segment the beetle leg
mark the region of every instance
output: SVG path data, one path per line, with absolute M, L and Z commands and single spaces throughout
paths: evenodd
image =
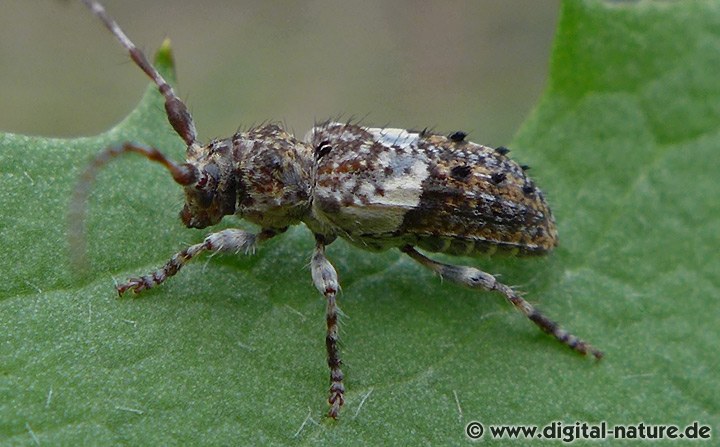
M 264 230 L 256 235 L 239 229 L 227 229 L 208 235 L 202 243 L 193 245 L 177 253 L 161 268 L 147 275 L 128 279 L 125 283 L 116 285 L 117 292 L 121 295 L 130 290 L 136 293 L 149 289 L 166 281 L 169 277 L 173 276 L 187 263 L 192 259 L 205 251 L 216 252 L 250 253 L 254 251 L 256 243 L 266 240 L 273 236 L 277 233 L 272 230 Z
M 512 304 L 543 331 L 553 336 L 562 343 L 583 355 L 590 354 L 599 359 L 603 357 L 603 353 L 588 343 L 564 329 L 557 323 L 546 316 L 539 310 L 520 296 L 510 287 L 497 281 L 495 277 L 478 269 L 472 267 L 451 265 L 438 262 L 428 258 L 408 245 L 400 249 L 423 266 L 437 273 L 443 278 L 467 287 L 500 292 Z
M 339 289 L 339 284 L 336 271 L 325 255 L 325 240 L 321 235 L 316 235 L 316 246 L 311 261 L 312 278 L 315 286 L 326 299 L 326 321 L 327 329 L 326 338 L 327 360 L 330 371 L 330 384 L 328 401 L 331 406 L 327 416 L 337 419 L 340 409 L 344 403 L 344 396 L 343 373 L 340 367 L 342 363 L 340 357 L 338 345 L 339 338 L 338 329 L 338 319 L 339 309 L 336 302 L 336 296 Z

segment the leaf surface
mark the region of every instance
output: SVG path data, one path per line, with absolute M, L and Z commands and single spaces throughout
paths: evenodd
M 112 281 L 157 269 L 176 251 L 203 238 L 204 232 L 183 228 L 176 215 L 182 204 L 182 192 L 162 168 L 132 155 L 110 164 L 99 176 L 88 207 L 89 274 L 80 277 L 69 271 L 65 219 L 71 191 L 87 160 L 107 145 L 128 139 L 156 146 L 179 161 L 184 149 L 164 118 L 160 96 L 150 88 L 136 110 L 105 135 L 70 140 L 0 134 L 0 230 L 2 286 L 0 293 L 0 444 L 31 445 L 34 439 L 49 445 L 110 444 L 462 444 L 465 424 L 474 419 L 488 425 L 591 422 L 720 425 L 718 297 L 720 205 L 717 190 L 720 167 L 720 5 L 713 1 L 612 3 L 567 0 L 563 3 L 547 92 L 516 138 L 512 156 L 533 166 L 532 176 L 544 188 L 558 220 L 561 244 L 554 254 L 544 259 L 454 259 L 501 275 L 505 282 L 521 285 L 528 298 L 569 329 L 606 351 L 602 363 L 580 358 L 536 329 L 497 296 L 444 284 L 395 250 L 375 255 L 338 242 L 327 250 L 343 284 L 341 336 L 348 394 L 341 422 L 324 420 L 328 381 L 324 345 L 324 303 L 313 288 L 307 266 L 313 243 L 308 229 L 298 227 L 264 245 L 253 257 L 218 256 L 192 263 L 175 278 L 136 299 L 117 299 Z M 230 218 L 223 226 L 245 225 Z M 169 59 L 157 62 L 167 72 Z

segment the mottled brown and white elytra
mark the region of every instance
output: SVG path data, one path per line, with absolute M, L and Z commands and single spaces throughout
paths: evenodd
M 313 192 L 313 217 L 328 225 L 334 233 L 365 249 L 383 249 L 413 245 L 428 251 L 462 255 L 484 254 L 498 251 L 513 254 L 545 254 L 557 244 L 557 235 L 553 218 L 541 192 L 518 164 L 507 157 L 507 153 L 460 139 L 457 132 L 447 137 L 427 132 L 410 132 L 402 129 L 366 128 L 346 123 L 326 123 L 314 128 L 305 139 L 314 147 L 327 148 L 318 160 Z
M 454 255 L 474 255 L 498 252 L 521 255 L 543 255 L 558 245 L 554 219 L 542 193 L 525 172 L 528 168 L 509 159 L 507 147 L 492 148 L 466 141 L 466 133 L 457 131 L 445 136 L 426 131 L 416 132 L 401 129 L 364 127 L 353 123 L 326 122 L 315 127 L 300 141 L 276 124 L 268 124 L 205 144 L 198 143 L 193 118 L 172 88 L 97 1 L 82 0 L 128 51 L 133 61 L 151 78 L 163 95 L 169 122 L 187 146 L 186 163 L 176 164 L 154 148 L 128 141 L 106 149 L 92 160 L 75 189 L 70 212 L 72 253 L 76 260 L 84 254 L 84 215 L 90 187 L 100 168 L 116 156 L 132 151 L 166 167 L 176 182 L 184 187 L 186 202 L 179 216 L 186 227 L 205 228 L 219 223 L 225 215 L 236 215 L 262 228 L 257 234 L 234 228 L 209 234 L 202 243 L 191 246 L 174 255 L 161 269 L 117 285 L 118 293 L 140 292 L 160 284 L 202 252 L 250 253 L 258 244 L 285 231 L 289 226 L 303 223 L 314 233 L 316 245 L 310 261 L 313 283 L 326 300 L 326 350 L 330 370 L 329 417 L 337 418 L 344 401 L 344 388 L 338 344 L 337 272 L 325 256 L 325 246 L 340 237 L 365 250 L 398 249 L 445 279 L 472 288 L 499 292 L 540 328 L 579 353 L 601 358 L 603 353 L 563 329 L 522 298 L 515 290 L 476 268 L 439 263 L 418 252 L 416 248 Z

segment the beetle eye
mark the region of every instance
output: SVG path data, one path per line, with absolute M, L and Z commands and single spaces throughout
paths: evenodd
M 196 185 L 196 189 L 202 189 L 206 186 L 208 179 L 208 178 L 207 174 L 203 173 L 201 178 L 198 181 Z
M 213 163 L 209 163 L 203 168 L 201 172 L 201 176 L 196 185 L 196 189 L 200 189 L 201 190 L 208 186 L 209 180 L 213 179 L 211 183 L 211 189 L 214 189 L 216 184 L 218 184 L 220 176 L 220 171 L 217 165 Z
M 214 192 L 212 191 L 202 191 L 197 194 L 197 202 L 200 207 L 204 208 L 208 208 L 212 204 L 214 197 Z

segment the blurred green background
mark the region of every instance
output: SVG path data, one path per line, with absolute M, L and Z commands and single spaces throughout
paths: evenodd
M 473 140 L 491 145 L 507 144 L 543 91 L 558 8 L 558 0 L 488 1 L 313 1 L 291 2 L 239 1 L 173 1 L 105 0 L 105 6 L 139 47 L 152 54 L 166 36 L 172 39 L 178 70 L 179 94 L 187 100 L 195 116 L 201 139 L 227 136 L 237 129 L 269 120 L 280 120 L 302 136 L 314 123 L 332 117 L 358 117 L 366 124 L 415 128 L 432 127 L 441 133 L 459 129 L 469 131 Z M 35 135 L 62 136 L 92 135 L 106 129 L 126 115 L 140 98 L 147 81 L 105 29 L 76 0 L 3 0 L 0 23 L 0 130 Z

